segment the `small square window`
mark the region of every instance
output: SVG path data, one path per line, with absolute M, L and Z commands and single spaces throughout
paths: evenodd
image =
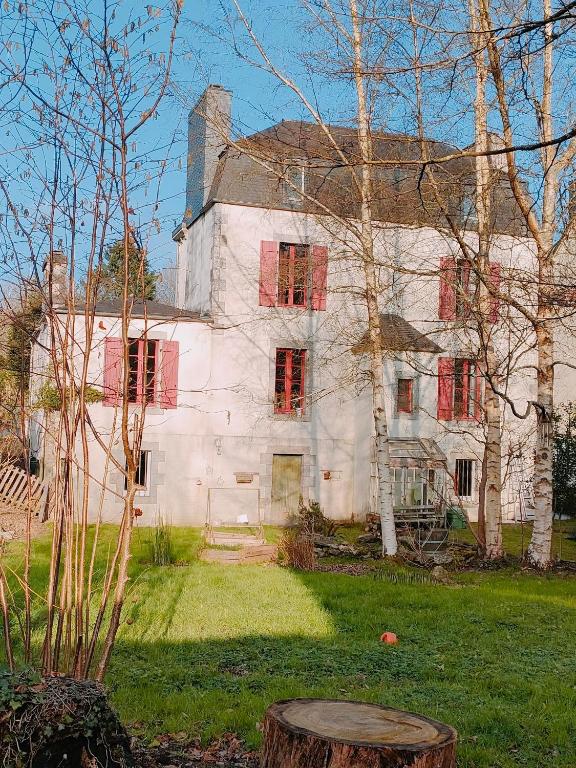
M 397 381 L 397 400 L 396 407 L 398 413 L 413 413 L 413 379 L 399 378 Z
M 471 499 L 473 496 L 473 489 L 474 469 L 475 461 L 470 459 L 456 459 L 454 478 L 455 491 L 458 496 L 463 499 Z
M 136 466 L 135 477 L 135 484 L 138 491 L 149 491 L 149 467 L 150 451 L 146 450 L 140 451 L 139 459 Z M 126 475 L 124 485 L 124 490 L 127 490 L 128 486 L 128 479 Z M 127 464 L 125 468 L 127 476 L 128 470 Z

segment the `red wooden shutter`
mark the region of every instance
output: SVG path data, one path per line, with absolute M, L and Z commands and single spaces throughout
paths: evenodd
M 259 292 L 259 302 L 260 306 L 275 306 L 277 301 L 278 265 L 278 243 L 271 241 L 261 241 L 260 248 L 260 269 Z
M 437 418 L 440 420 L 451 420 L 453 416 L 454 384 L 454 359 L 450 358 L 438 358 L 438 389 Z
M 326 310 L 327 279 L 328 259 L 328 249 L 326 246 L 314 245 L 312 248 L 312 287 L 311 306 L 313 310 Z
M 178 379 L 179 349 L 179 343 L 176 341 L 169 341 L 163 341 L 161 356 L 162 362 L 161 391 L 160 404 L 162 408 L 177 408 Z
M 490 263 L 490 273 L 489 280 L 490 288 L 496 292 L 499 292 L 500 288 L 501 272 L 501 264 L 497 263 Z M 492 295 L 490 299 L 490 310 L 489 319 L 490 323 L 497 323 L 499 316 L 500 300 L 498 296 Z
M 456 261 L 451 255 L 447 257 L 442 257 L 440 261 L 440 282 L 439 305 L 439 318 L 443 320 L 451 320 L 455 319 L 456 311 L 456 293 L 455 289 L 456 281 Z
M 460 299 L 462 303 L 462 318 L 468 318 L 471 316 L 472 306 L 472 297 L 470 294 L 471 265 L 469 261 L 465 261 L 462 268 L 462 281 L 461 285 L 454 284 L 454 291 L 462 291 L 464 295 Z M 458 313 L 458 296 L 455 295 L 456 307 L 456 313 Z M 455 276 L 457 281 L 459 276 L 456 271 Z
M 477 421 L 481 421 L 482 411 L 482 386 L 483 378 L 481 374 L 480 367 L 478 364 L 475 364 L 475 391 L 474 395 L 475 399 L 474 406 L 474 417 Z
M 104 399 L 103 404 L 107 406 L 115 406 L 119 404 L 120 400 L 120 392 L 122 385 L 122 370 L 123 348 L 122 339 L 118 338 L 107 337 L 104 341 Z

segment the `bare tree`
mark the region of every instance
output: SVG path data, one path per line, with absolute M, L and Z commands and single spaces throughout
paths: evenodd
M 576 141 L 570 137 L 563 150 L 553 144 L 557 122 L 553 106 L 559 98 L 565 72 L 562 59 L 554 58 L 569 42 L 567 38 L 559 37 L 555 29 L 555 15 L 548 0 L 544 0 L 542 7 L 543 25 L 538 26 L 538 33 L 521 42 L 517 50 L 511 49 L 510 39 L 501 39 L 496 30 L 498 24 L 527 26 L 514 17 L 510 20 L 504 7 L 494 10 L 486 0 L 481 0 L 477 6 L 488 58 L 491 83 L 495 91 L 499 118 L 501 122 L 506 153 L 506 169 L 510 185 L 537 252 L 534 279 L 536 290 L 535 306 L 524 313 L 535 333 L 537 356 L 537 391 L 533 407 L 536 411 L 537 425 L 533 481 L 535 517 L 528 557 L 537 566 L 546 567 L 551 561 L 553 506 L 552 470 L 552 423 L 554 399 L 554 327 L 557 321 L 555 308 L 558 246 L 564 237 L 559 206 L 562 183 L 571 172 L 576 151 Z M 520 110 L 524 120 L 531 119 L 537 131 L 541 150 L 530 158 L 529 172 L 532 184 L 524 173 L 516 146 L 514 122 Z M 530 194 L 530 188 L 539 192 L 538 206 Z M 521 88 L 522 100 L 518 106 L 517 87 Z
M 53 529 L 49 579 L 45 587 L 46 617 L 40 664 L 47 675 L 55 672 L 104 678 L 119 625 L 128 579 L 138 456 L 146 410 L 145 398 L 138 413 L 129 408 L 129 328 L 135 300 L 130 287 L 136 207 L 140 207 L 140 228 L 147 238 L 157 225 L 158 195 L 150 206 L 144 199 L 144 188 L 161 182 L 171 141 L 152 152 L 138 147 L 169 88 L 181 2 L 148 8 L 127 19 L 117 3 L 62 3 L 57 7 L 40 1 L 6 11 L 6 27 L 13 44 L 3 48 L 0 65 L 7 86 L 2 93 L 4 111 L 26 115 L 18 129 L 27 148 L 13 153 L 28 183 L 22 188 L 0 185 L 20 240 L 17 251 L 6 260 L 12 280 L 18 283 L 31 272 L 43 297 L 44 320 L 35 341 L 32 388 L 22 407 L 23 418 L 30 418 L 33 431 L 41 436 L 52 473 Z M 122 240 L 124 261 L 120 316 L 123 366 L 118 395 L 119 404 L 111 433 L 102 432 L 91 416 L 90 403 L 101 399 L 100 390 L 94 387 L 95 315 L 100 268 L 107 245 Z M 113 552 L 100 579 L 96 569 L 107 475 L 110 467 L 126 476 L 123 510 Z M 18 577 L 25 596 L 25 660 L 31 661 L 30 536 L 26 537 L 24 574 Z M 106 456 L 105 478 L 95 478 L 91 468 L 89 443 L 96 443 Z M 89 487 L 96 483 L 103 488 L 93 534 L 89 534 Z M 8 627 L 10 607 L 4 589 L 0 594 Z M 124 459 L 114 456 L 113 446 L 119 435 Z M 39 268 L 42 251 L 46 254 L 44 279 Z M 8 656 L 11 646 L 9 632 L 4 638 Z M 28 196 L 23 205 L 18 195 Z

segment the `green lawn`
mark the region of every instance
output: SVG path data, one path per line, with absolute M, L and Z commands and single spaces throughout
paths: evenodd
M 297 573 L 275 566 L 224 566 L 198 562 L 199 531 L 182 529 L 176 531 L 177 558 L 191 564 L 174 567 L 150 567 L 144 563 L 150 532 L 137 530 L 126 616 L 133 621 L 122 625 L 108 680 L 117 707 L 127 723 L 150 738 L 159 733 L 183 731 L 208 738 L 226 731 L 238 731 L 252 746 L 259 743 L 257 725 L 267 705 L 277 699 L 299 695 L 363 699 L 417 711 L 453 724 L 460 733 L 459 768 L 574 768 L 576 751 L 576 579 L 507 572 L 459 575 L 455 586 L 393 584 L 383 579 L 319 573 Z M 36 543 L 36 578 L 45 568 L 47 545 Z M 400 638 L 399 646 L 383 646 L 378 639 L 383 630 L 394 630 Z

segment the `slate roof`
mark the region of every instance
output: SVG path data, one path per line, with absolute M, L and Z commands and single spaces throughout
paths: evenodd
M 383 313 L 380 317 L 380 324 L 382 344 L 385 351 L 402 351 L 425 352 L 438 354 L 444 351 L 441 347 L 428 337 L 420 332 L 400 315 L 387 313 Z M 368 349 L 368 332 L 366 332 L 358 343 L 352 349 L 353 354 L 364 354 Z
M 322 205 L 346 217 L 359 216 L 359 203 L 349 168 L 318 125 L 301 121 L 282 121 L 274 126 L 239 140 L 236 146 L 227 148 L 220 156 L 206 204 L 221 202 L 322 214 L 327 212 Z M 372 207 L 375 220 L 408 225 L 446 225 L 446 219 L 419 162 L 422 156 L 420 142 L 415 136 L 381 133 L 372 135 L 374 158 L 388 162 L 374 170 Z M 450 214 L 458 224 L 474 230 L 469 207 L 462 205 L 463 198 L 474 194 L 475 185 L 475 158 L 456 158 L 433 167 L 435 180 Z M 493 230 L 522 235 L 526 229 L 506 179 L 503 175 L 500 182 L 493 185 Z M 361 162 L 356 130 L 350 127 L 331 126 L 331 132 L 337 143 L 338 148 L 352 165 Z M 305 166 L 308 194 L 322 206 L 302 198 L 294 200 L 295 192 L 287 197 L 289 189 L 282 177 L 295 167 Z M 445 143 L 427 139 L 427 150 L 431 158 L 457 153 L 457 148 Z M 250 154 L 259 156 L 273 171 L 263 167 Z M 415 165 L 403 165 L 402 161 L 416 161 Z
M 208 318 L 198 313 L 180 309 L 170 305 L 153 301 L 135 301 L 129 316 L 136 319 L 145 317 L 149 319 L 161 320 L 206 321 Z M 119 299 L 111 299 L 97 302 L 94 308 L 94 314 L 98 316 L 122 316 L 122 301 Z M 85 303 L 78 303 L 75 307 L 75 314 L 83 314 L 85 310 Z M 63 307 L 56 310 L 64 313 L 67 312 L 67 308 Z

